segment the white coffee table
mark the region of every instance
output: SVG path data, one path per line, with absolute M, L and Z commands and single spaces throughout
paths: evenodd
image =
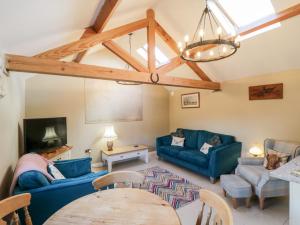
M 108 167 L 108 171 L 111 172 L 112 170 L 112 163 L 115 162 L 127 160 L 132 159 L 139 158 L 143 159 L 145 163 L 149 163 L 148 150 L 148 146 L 142 145 L 138 145 L 137 147 L 133 146 L 114 147 L 112 151 L 104 150 L 102 150 L 102 161 L 106 162 Z

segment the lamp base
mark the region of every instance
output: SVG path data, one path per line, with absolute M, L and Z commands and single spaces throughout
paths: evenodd
M 113 149 L 113 141 L 107 141 L 107 145 L 108 151 L 112 151 Z

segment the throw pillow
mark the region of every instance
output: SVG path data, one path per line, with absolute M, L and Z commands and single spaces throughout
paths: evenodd
M 223 144 L 222 143 L 222 142 L 219 136 L 217 135 L 215 135 L 207 141 L 207 143 L 215 147 L 216 146 Z
M 207 143 L 204 143 L 200 150 L 202 153 L 207 154 L 208 154 L 210 148 L 213 147 L 213 146 Z
M 172 137 L 172 141 L 171 145 L 174 146 L 178 146 L 183 147 L 184 146 L 184 142 L 185 138 L 182 138 L 174 136 Z
M 288 162 L 289 158 L 290 158 L 290 154 L 283 153 L 269 149 L 268 148 L 267 153 L 264 162 L 264 167 L 269 170 L 273 170 L 278 168 Z
M 171 135 L 177 137 L 184 138 L 183 129 L 179 128 L 178 128 L 176 132 L 172 132 Z
M 50 164 L 48 166 L 50 173 L 54 178 L 58 180 L 62 179 L 66 179 L 62 174 L 54 165 Z

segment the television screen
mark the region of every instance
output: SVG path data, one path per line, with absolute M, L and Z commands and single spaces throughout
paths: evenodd
M 30 152 L 46 151 L 49 150 L 66 145 L 67 143 L 67 130 L 66 117 L 59 118 L 53 118 L 31 119 L 24 119 L 24 144 L 25 152 L 29 153 Z

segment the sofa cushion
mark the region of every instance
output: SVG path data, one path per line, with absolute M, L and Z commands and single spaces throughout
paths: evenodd
M 183 133 L 185 138 L 185 147 L 193 149 L 196 149 L 197 148 L 198 136 L 198 131 L 195 130 L 183 129 Z
M 252 185 L 257 186 L 264 174 L 269 173 L 263 166 L 245 165 L 239 165 L 236 170 L 238 175 L 239 175 L 245 179 L 252 184 Z
M 201 148 L 205 142 L 209 142 L 207 141 L 212 138 L 216 135 L 218 135 L 220 137 L 222 144 L 223 145 L 227 145 L 232 143 L 236 140 L 235 139 L 233 136 L 229 135 L 220 134 L 207 131 L 203 130 L 199 130 L 198 133 L 197 148 Z
M 209 161 L 205 154 L 201 152 L 198 150 L 183 150 L 185 151 L 180 151 L 177 157 L 179 159 L 189 162 L 198 166 L 201 167 L 207 168 L 208 166 Z
M 187 148 L 176 146 L 160 146 L 159 149 L 160 152 L 164 154 L 166 154 L 170 156 L 177 157 L 180 151 L 182 151 L 186 149 Z
M 34 171 L 28 171 L 21 174 L 18 178 L 18 185 L 21 191 L 22 190 L 26 190 L 33 189 L 49 185 L 50 183 L 48 180 L 41 172 L 32 170 Z
M 85 157 L 87 158 L 81 158 L 77 159 L 60 161 L 56 161 L 54 165 L 66 178 L 72 178 L 81 176 L 87 174 L 91 173 L 91 158 L 89 157 Z

